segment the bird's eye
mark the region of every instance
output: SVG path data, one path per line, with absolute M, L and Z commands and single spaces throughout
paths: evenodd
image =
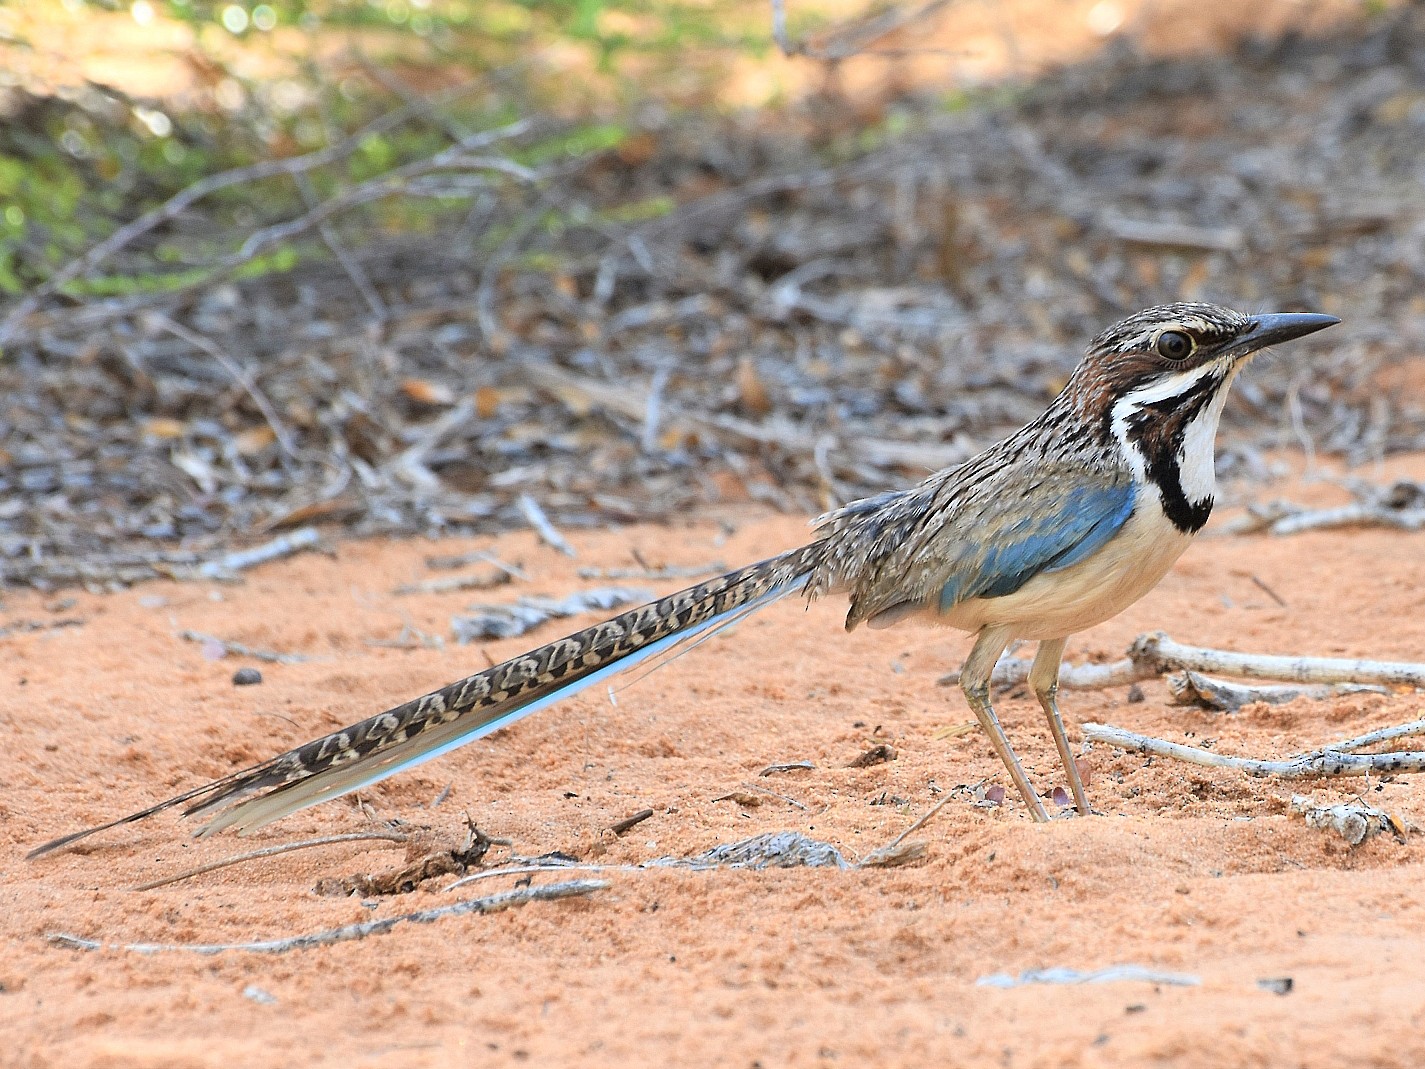
M 1167 331 L 1159 336 L 1156 347 L 1159 354 L 1168 360 L 1179 361 L 1185 359 L 1192 353 L 1195 347 L 1192 339 L 1184 333 L 1177 331 Z

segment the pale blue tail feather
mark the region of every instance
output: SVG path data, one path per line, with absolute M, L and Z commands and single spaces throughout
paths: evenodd
M 368 760 L 355 765 L 344 776 L 338 766 L 325 774 L 330 782 L 319 791 L 293 799 L 278 793 L 248 799 L 222 813 L 199 830 L 198 836 L 206 836 L 231 827 L 243 834 L 300 809 L 333 799 L 368 786 L 433 759 L 519 721 L 582 690 L 636 666 L 685 643 L 699 644 L 714 634 L 737 623 L 752 612 L 805 588 L 807 575 L 801 575 L 751 601 L 711 617 L 678 633 L 669 635 L 571 682 L 557 690 L 513 707 L 494 718 L 464 727 L 459 721 L 452 722 L 450 736 L 443 738 L 438 730 L 421 739 L 426 745 L 408 754 L 392 753 L 386 762 Z M 196 816 L 220 807 L 232 799 L 220 799 L 208 806 L 199 806 L 191 812 Z

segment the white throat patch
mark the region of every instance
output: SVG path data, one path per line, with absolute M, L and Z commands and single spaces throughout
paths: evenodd
M 1175 459 L 1182 491 L 1189 504 L 1200 505 L 1211 500 L 1215 491 L 1215 435 L 1231 382 L 1243 364 L 1238 361 L 1228 368 L 1225 377 L 1209 401 L 1186 426 Z M 1114 403 L 1111 414 L 1111 431 L 1139 484 L 1150 483 L 1147 468 L 1149 460 L 1129 432 L 1135 416 L 1148 408 L 1192 391 L 1205 379 L 1221 372 L 1220 362 L 1211 362 L 1154 381 L 1123 396 Z

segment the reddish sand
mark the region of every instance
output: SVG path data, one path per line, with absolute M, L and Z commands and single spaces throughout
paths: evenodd
M 410 624 L 438 635 L 467 604 L 602 585 L 575 579 L 576 566 L 630 564 L 631 547 L 653 562 L 736 564 L 797 543 L 805 531 L 798 519 L 738 513 L 728 538 L 714 522 L 571 535 L 581 556 L 572 562 L 518 534 L 492 543 L 532 578 L 497 591 L 396 598 L 395 585 L 424 577 L 429 543 L 355 543 L 258 569 L 241 586 L 151 585 L 113 596 L 83 595 L 56 615 L 53 596 L 8 595 L 3 623 L 76 615 L 85 624 L 1 640 L 0 872 L 5 918 L 0 966 L 0 1064 L 31 1067 L 592 1065 L 651 1066 L 1404 1066 L 1425 1064 L 1425 845 L 1381 834 L 1354 848 L 1286 811 L 1294 785 L 1093 749 L 1089 792 L 1103 816 L 1032 825 L 1015 799 L 988 810 L 958 796 L 914 837 L 929 843 L 925 861 L 893 870 L 615 871 L 595 896 L 411 926 L 356 942 L 286 954 L 78 951 L 47 943 L 58 930 L 105 941 L 228 942 L 290 935 L 422 909 L 512 886 L 508 876 L 447 894 L 448 876 L 375 904 L 314 894 L 317 880 L 400 865 L 399 846 L 332 845 L 229 868 L 146 893 L 133 884 L 248 848 L 401 819 L 457 843 L 464 813 L 525 856 L 559 850 L 609 864 L 691 853 L 768 830 L 799 830 L 858 858 L 897 835 L 950 788 L 1005 777 L 978 732 L 937 741 L 935 732 L 970 720 L 961 695 L 934 682 L 968 647 L 960 634 L 913 628 L 843 634 L 837 604 L 777 606 L 619 694 L 589 693 L 364 793 L 367 813 L 346 799 L 299 814 L 251 838 L 189 839 L 191 827 L 166 814 L 32 863 L 22 857 L 37 841 L 148 804 L 556 636 L 561 624 L 488 647 L 406 651 L 368 646 Z M 1259 651 L 1425 660 L 1425 536 L 1365 531 L 1200 540 L 1158 590 L 1115 620 L 1071 641 L 1070 660 L 1116 658 L 1139 631 L 1162 628 L 1181 640 Z M 1251 708 L 1232 716 L 1167 705 L 1162 682 L 1132 705 L 1123 689 L 1064 694 L 1070 729 L 1090 718 L 1244 755 L 1278 756 L 1425 714 L 1417 692 Z M 1201 985 L 976 986 L 983 975 L 1059 966 L 1086 971 L 1120 963 L 1196 975 Z M 1063 780 L 1033 698 L 1013 691 L 998 706 L 1035 782 L 1048 790 Z M 262 665 L 262 686 L 232 686 L 241 657 L 214 661 L 176 632 L 186 628 L 311 657 L 305 665 Z M 1397 816 L 1425 825 L 1425 790 L 1408 777 L 1315 788 L 1318 799 L 1366 798 Z M 755 807 L 717 798 L 749 782 L 778 793 Z M 898 758 L 863 769 L 846 766 L 881 740 Z M 758 778 L 766 764 L 810 759 L 815 769 Z M 608 827 L 646 807 L 655 814 L 619 838 Z M 1272 491 L 1327 500 L 1337 492 L 1319 483 Z M 1380 471 L 1425 478 L 1425 456 Z M 1285 996 L 1257 983 L 1291 977 Z

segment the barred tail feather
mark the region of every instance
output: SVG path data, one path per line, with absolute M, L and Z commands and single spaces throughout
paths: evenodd
M 767 604 L 804 589 L 818 558 L 818 543 L 724 575 L 631 610 L 263 762 L 123 818 L 56 839 L 31 851 L 33 858 L 92 834 L 192 802 L 184 816 L 219 814 L 197 833 L 204 836 L 231 827 L 245 834 L 297 811 L 380 781 L 511 724 L 574 693 L 688 641 L 705 638 Z

